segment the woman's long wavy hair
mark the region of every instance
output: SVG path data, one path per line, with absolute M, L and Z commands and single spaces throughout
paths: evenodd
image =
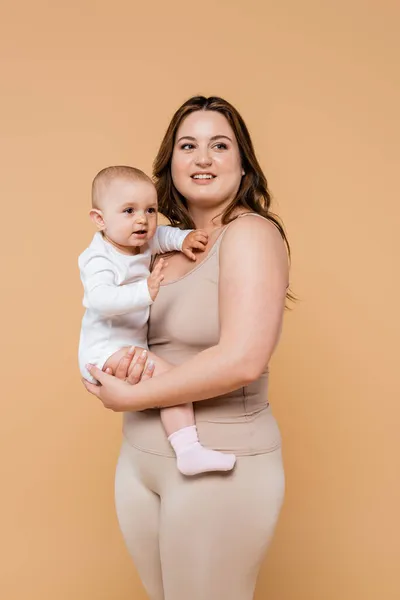
M 158 195 L 159 211 L 170 221 L 171 225 L 186 229 L 194 229 L 195 225 L 188 210 L 186 199 L 176 188 L 173 182 L 171 172 L 171 164 L 176 134 L 183 120 L 190 114 L 198 110 L 219 112 L 227 119 L 235 135 L 238 144 L 242 166 L 245 172 L 236 196 L 223 212 L 221 218 L 222 224 L 226 224 L 234 219 L 233 213 L 238 206 L 259 214 L 271 221 L 279 231 L 285 243 L 290 263 L 290 246 L 280 218 L 270 210 L 271 198 L 266 178 L 258 162 L 247 126 L 238 111 L 227 101 L 219 97 L 194 96 L 186 101 L 174 114 L 163 139 L 153 165 L 153 176 Z M 296 299 L 289 290 L 286 297 L 290 300 Z

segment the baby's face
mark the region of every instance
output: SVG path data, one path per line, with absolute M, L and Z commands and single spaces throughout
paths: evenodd
M 148 242 L 155 234 L 157 225 L 157 193 L 153 184 L 146 181 L 133 181 L 122 178 L 110 182 L 105 193 L 102 210 L 105 226 L 103 231 L 108 239 L 122 249 L 140 248 Z

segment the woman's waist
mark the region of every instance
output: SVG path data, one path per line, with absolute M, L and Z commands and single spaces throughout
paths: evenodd
M 231 398 L 229 402 L 219 404 L 219 399 L 198 402 L 194 404 L 196 424 L 200 441 L 204 446 L 217 450 L 236 453 L 238 455 L 250 455 L 273 451 L 281 445 L 281 439 L 279 429 L 268 403 L 257 405 Z M 169 456 L 174 456 L 161 422 L 159 410 L 154 409 L 135 413 L 125 413 L 123 417 L 123 432 L 125 437 L 130 444 L 144 451 Z

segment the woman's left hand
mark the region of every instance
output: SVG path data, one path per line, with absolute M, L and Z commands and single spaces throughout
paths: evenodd
M 153 360 L 148 360 L 148 351 L 144 348 L 132 346 L 133 347 L 128 348 L 121 360 L 119 362 L 113 374 L 120 379 L 126 380 L 129 384 L 133 385 L 150 378 L 154 375 L 155 364 Z
M 99 382 L 99 385 L 92 383 L 85 379 L 82 379 L 85 388 L 100 399 L 105 407 L 116 412 L 130 411 L 135 410 L 133 385 L 137 383 L 152 378 L 154 371 L 154 361 L 147 361 L 148 352 L 142 348 L 130 347 L 120 361 L 116 369 L 115 376 L 113 374 L 111 368 L 107 368 L 105 372 L 93 365 L 86 365 L 92 376 Z
M 135 388 L 129 383 L 114 376 L 107 372 L 104 372 L 94 365 L 87 365 L 89 372 L 99 383 L 99 385 L 92 383 L 85 379 L 81 379 L 87 391 L 99 398 L 105 407 L 116 412 L 130 411 L 135 410 L 134 405 L 134 392 Z

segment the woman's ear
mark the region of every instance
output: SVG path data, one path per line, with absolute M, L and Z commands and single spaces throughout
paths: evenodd
M 103 216 L 101 211 L 97 209 L 91 209 L 89 215 L 91 219 L 95 224 L 99 230 L 104 230 L 105 228 L 105 224 Z

